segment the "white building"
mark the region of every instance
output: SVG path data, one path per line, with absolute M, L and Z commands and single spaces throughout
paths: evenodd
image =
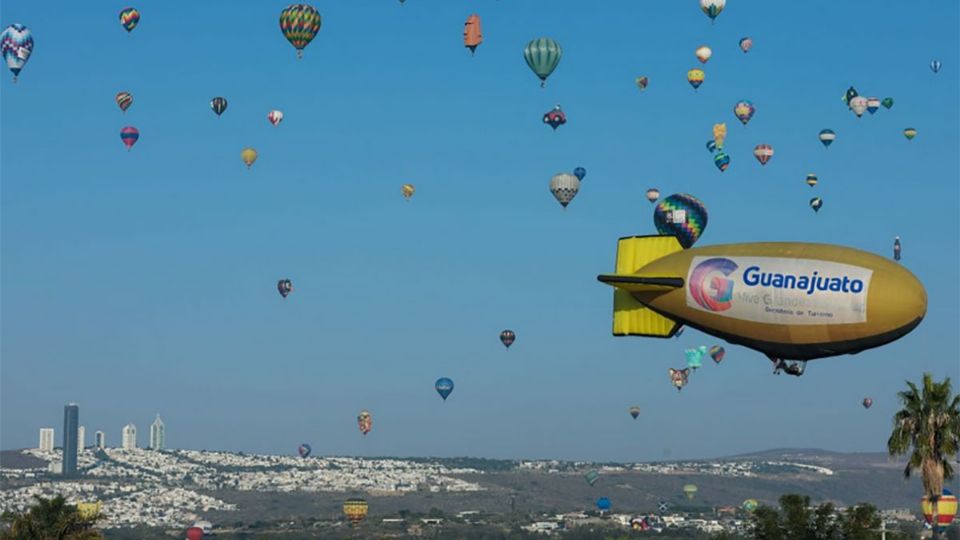
M 155 421 L 151 424 L 150 431 L 150 449 L 158 451 L 163 450 L 165 442 L 165 426 L 157 413 Z
M 135 425 L 131 424 L 126 425 L 122 430 L 122 449 L 128 450 L 137 448 L 137 431 Z
M 78 449 L 82 450 L 86 447 L 85 440 L 85 426 L 78 426 L 78 434 L 77 445 Z
M 40 430 L 39 449 L 45 451 L 52 451 L 54 448 L 54 428 L 41 428 Z
M 99 430 L 95 432 L 95 447 L 99 449 L 104 449 L 106 445 L 105 438 L 105 433 Z

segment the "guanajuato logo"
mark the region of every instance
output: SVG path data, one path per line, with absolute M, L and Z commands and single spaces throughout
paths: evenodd
M 737 264 L 727 258 L 711 258 L 697 265 L 690 274 L 688 289 L 695 302 L 706 310 L 717 312 L 724 311 L 731 308 L 734 288 L 734 281 L 727 277 L 738 268 Z

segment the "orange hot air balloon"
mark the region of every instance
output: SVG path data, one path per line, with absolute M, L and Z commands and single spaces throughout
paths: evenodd
M 474 54 L 476 49 L 483 41 L 480 16 L 472 13 L 465 22 L 464 35 L 464 46 L 470 49 L 472 55 Z

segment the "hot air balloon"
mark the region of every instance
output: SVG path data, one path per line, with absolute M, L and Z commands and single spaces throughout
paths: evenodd
M 301 458 L 307 458 L 310 454 L 312 450 L 311 446 L 306 443 L 302 443 L 298 448 L 298 452 Z
M 701 346 L 697 348 L 686 349 L 684 352 L 687 363 L 687 367 L 695 371 L 700 367 L 702 367 L 702 357 L 707 354 L 707 346 Z
M 688 83 L 696 90 L 704 82 L 705 78 L 705 72 L 699 68 L 695 68 L 688 71 L 687 76 Z
M 582 167 L 576 167 L 573 172 L 574 176 L 575 176 L 580 180 L 582 181 L 586 174 L 586 169 Z
M 763 167 L 774 155 L 774 151 L 773 147 L 767 144 L 758 144 L 754 149 L 754 155 Z
M 823 203 L 821 198 L 819 197 L 815 197 L 810 200 L 809 204 L 812 209 L 816 212 L 818 212 L 820 208 L 821 208 Z
M 562 110 L 560 105 L 556 105 L 554 108 L 543 115 L 543 122 L 551 127 L 555 130 L 560 126 L 566 124 L 566 115 Z
M 913 140 L 914 138 L 917 134 L 917 130 L 914 128 L 907 128 L 903 130 L 903 135 L 909 140 Z
M 282 279 L 278 281 L 277 288 L 280 295 L 285 299 L 293 290 L 292 281 L 289 279 Z
M 716 148 L 722 150 L 727 132 L 727 128 L 725 123 L 718 123 L 713 126 L 712 131 Z
M 705 46 L 699 46 L 695 51 L 695 55 L 701 63 L 706 64 L 712 55 L 712 51 L 709 47 Z
M 816 186 L 818 182 L 818 178 L 816 174 L 813 173 L 809 173 L 806 177 L 806 182 L 808 186 L 812 187 Z
M 550 191 L 561 205 L 566 208 L 577 194 L 579 190 L 580 182 L 574 175 L 567 173 L 560 173 L 553 176 L 550 182 Z
M 226 99 L 222 97 L 216 97 L 211 100 L 210 106 L 213 112 L 219 117 L 221 116 L 223 112 L 227 109 L 228 104 Z
M 401 189 L 401 193 L 404 198 L 408 201 L 413 196 L 415 192 L 415 188 L 413 184 L 406 183 L 402 185 Z
M 896 235 L 893 247 L 893 254 L 894 260 L 899 261 L 901 258 L 901 244 L 900 237 Z
M 283 118 L 283 113 L 279 110 L 273 110 L 268 113 L 267 118 L 272 125 L 276 127 L 282 122 Z
M 859 95 L 856 89 L 852 86 L 846 90 L 842 100 L 849 105 L 851 100 Z
M 503 345 L 508 349 L 515 342 L 516 338 L 516 334 L 512 330 L 506 329 L 501 332 L 499 338 Z
M 128 7 L 120 11 L 119 16 L 119 21 L 129 34 L 136 27 L 140 19 L 140 15 L 137 9 L 132 7 Z
M 686 496 L 689 500 L 693 500 L 694 497 L 698 490 L 697 486 L 693 484 L 688 484 L 683 487 L 683 491 Z
M 30 58 L 34 46 L 34 42 L 31 31 L 25 26 L 19 23 L 15 23 L 7 27 L 0 35 L 0 53 L 13 75 L 13 81 L 16 82 L 20 72 Z
M 721 13 L 725 6 L 727 0 L 700 0 L 700 6 L 702 11 L 710 18 L 712 22 L 715 21 L 716 17 Z
M 123 143 L 129 151 L 134 145 L 138 140 L 140 135 L 138 129 L 131 126 L 127 126 L 121 129 L 120 136 Z
M 718 364 L 722 361 L 725 355 L 725 350 L 722 346 L 716 345 L 709 348 L 709 354 L 715 363 Z
M 678 369 L 669 368 L 668 370 L 672 384 L 677 388 L 678 392 L 687 384 L 690 371 L 690 368 Z
M 755 107 L 749 100 L 743 100 L 736 103 L 734 109 L 734 113 L 738 120 L 744 125 L 748 123 L 755 113 Z
M 345 501 L 342 508 L 344 514 L 351 523 L 352 525 L 356 525 L 365 518 L 368 512 L 368 503 L 364 499 L 356 498 L 352 498 Z
M 824 146 L 824 147 L 828 148 L 836 138 L 836 135 L 834 131 L 830 129 L 824 129 L 819 132 L 818 137 L 820 141 Z
M 186 536 L 187 540 L 202 540 L 204 533 L 202 528 L 193 526 L 187 529 L 186 532 Z
M 321 26 L 321 16 L 315 8 L 306 4 L 291 4 L 281 12 L 279 20 L 280 27 L 284 36 L 296 49 L 298 58 L 302 58 L 304 49 L 315 37 Z
M 640 407 L 638 406 L 633 406 L 629 408 L 629 412 L 630 416 L 634 419 L 637 419 L 641 411 Z
M 642 91 L 646 89 L 648 85 L 648 77 L 644 76 L 638 76 L 635 80 L 636 86 Z
M 483 41 L 481 26 L 481 21 L 479 16 L 475 14 L 471 14 L 466 20 L 464 30 L 464 46 L 470 50 L 473 55 L 476 49 Z
M 610 499 L 606 497 L 601 497 L 596 501 L 596 505 L 598 509 L 602 512 L 608 511 L 612 505 Z
M 435 382 L 435 389 L 437 392 L 443 399 L 445 401 L 452 392 L 454 388 L 454 382 L 448 378 L 444 377 L 439 379 Z
M 857 96 L 852 99 L 848 103 L 851 110 L 855 113 L 857 117 L 861 117 L 863 113 L 867 110 L 868 99 L 862 96 Z
M 725 171 L 728 167 L 730 162 L 730 156 L 722 152 L 718 152 L 714 158 L 714 162 L 716 166 L 721 172 Z
M 753 42 L 750 37 L 744 37 L 739 40 L 739 46 L 744 53 L 747 53 L 752 48 Z
M 647 200 L 651 203 L 655 203 L 659 199 L 660 195 L 660 191 L 655 188 L 651 188 L 646 191 L 646 196 Z
M 115 96 L 115 101 L 123 113 L 131 106 L 133 102 L 133 98 L 131 94 L 127 92 L 120 92 Z
M 248 168 L 248 170 L 257 159 L 258 155 L 257 151 L 252 148 L 248 147 L 241 150 L 241 158 Z
M 706 147 L 708 151 L 712 153 L 716 151 L 717 150 L 717 146 L 716 142 L 712 139 L 711 139 L 706 142 Z
M 878 110 L 881 104 L 880 98 L 875 97 L 867 97 L 867 112 L 872 115 Z
M 759 506 L 759 502 L 755 499 L 746 499 L 741 506 L 743 510 L 749 513 L 753 513 Z
M 688 248 L 695 244 L 705 230 L 707 223 L 707 211 L 703 203 L 692 195 L 680 193 L 672 195 L 659 202 L 654 213 L 654 223 L 659 233 L 663 235 L 671 235 L 676 236 L 678 241 L 684 248 Z
M 541 87 L 545 87 L 546 80 L 555 69 L 559 63 L 562 56 L 562 48 L 557 42 L 549 38 L 542 37 L 530 41 L 525 48 L 524 53 L 524 57 L 528 66 L 538 77 L 541 81 Z
M 599 472 L 595 469 L 591 469 L 584 474 L 584 477 L 588 484 L 592 486 L 596 483 L 600 476 Z
M 98 500 L 91 502 L 78 502 L 76 505 L 77 512 L 82 520 L 89 521 L 95 520 L 101 512 L 102 508 L 102 502 Z
M 863 399 L 862 404 L 865 409 L 869 409 L 872 405 L 873 404 L 873 400 L 871 398 L 867 397 Z
M 942 494 L 936 501 L 937 513 L 937 521 L 936 526 L 939 528 L 945 528 L 952 523 L 957 512 L 958 504 L 957 498 L 947 489 L 943 489 Z M 927 523 L 933 525 L 933 510 L 934 504 L 930 501 L 929 497 L 924 497 L 921 501 L 922 512 Z
M 372 430 L 372 416 L 370 412 L 366 410 L 362 410 L 358 415 L 357 419 L 358 427 L 361 433 L 365 436 Z
M 932 60 L 930 63 L 930 68 L 935 74 L 939 72 L 942 66 L 941 62 L 938 60 Z
M 881 101 L 881 105 L 885 107 L 887 110 L 891 109 L 894 104 L 894 99 L 889 97 L 886 98 L 885 98 Z

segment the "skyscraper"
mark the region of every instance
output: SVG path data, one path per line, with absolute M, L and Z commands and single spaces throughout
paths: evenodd
M 79 426 L 78 431 L 78 450 L 82 450 L 86 447 L 85 442 L 85 426 Z
M 123 427 L 122 434 L 122 448 L 126 450 L 137 449 L 137 431 L 135 426 L 131 423 Z
M 43 451 L 52 451 L 54 448 L 54 441 L 55 435 L 54 428 L 41 428 L 40 430 L 39 449 Z
M 106 445 L 105 440 L 105 433 L 99 430 L 95 432 L 95 447 L 98 449 L 104 449 Z
M 164 449 L 165 437 L 165 426 L 158 413 L 155 420 L 150 427 L 150 449 L 158 451 Z
M 76 474 L 77 470 L 78 443 L 79 427 L 79 406 L 75 403 L 69 403 L 64 408 L 64 416 L 62 474 L 65 476 L 71 476 Z

